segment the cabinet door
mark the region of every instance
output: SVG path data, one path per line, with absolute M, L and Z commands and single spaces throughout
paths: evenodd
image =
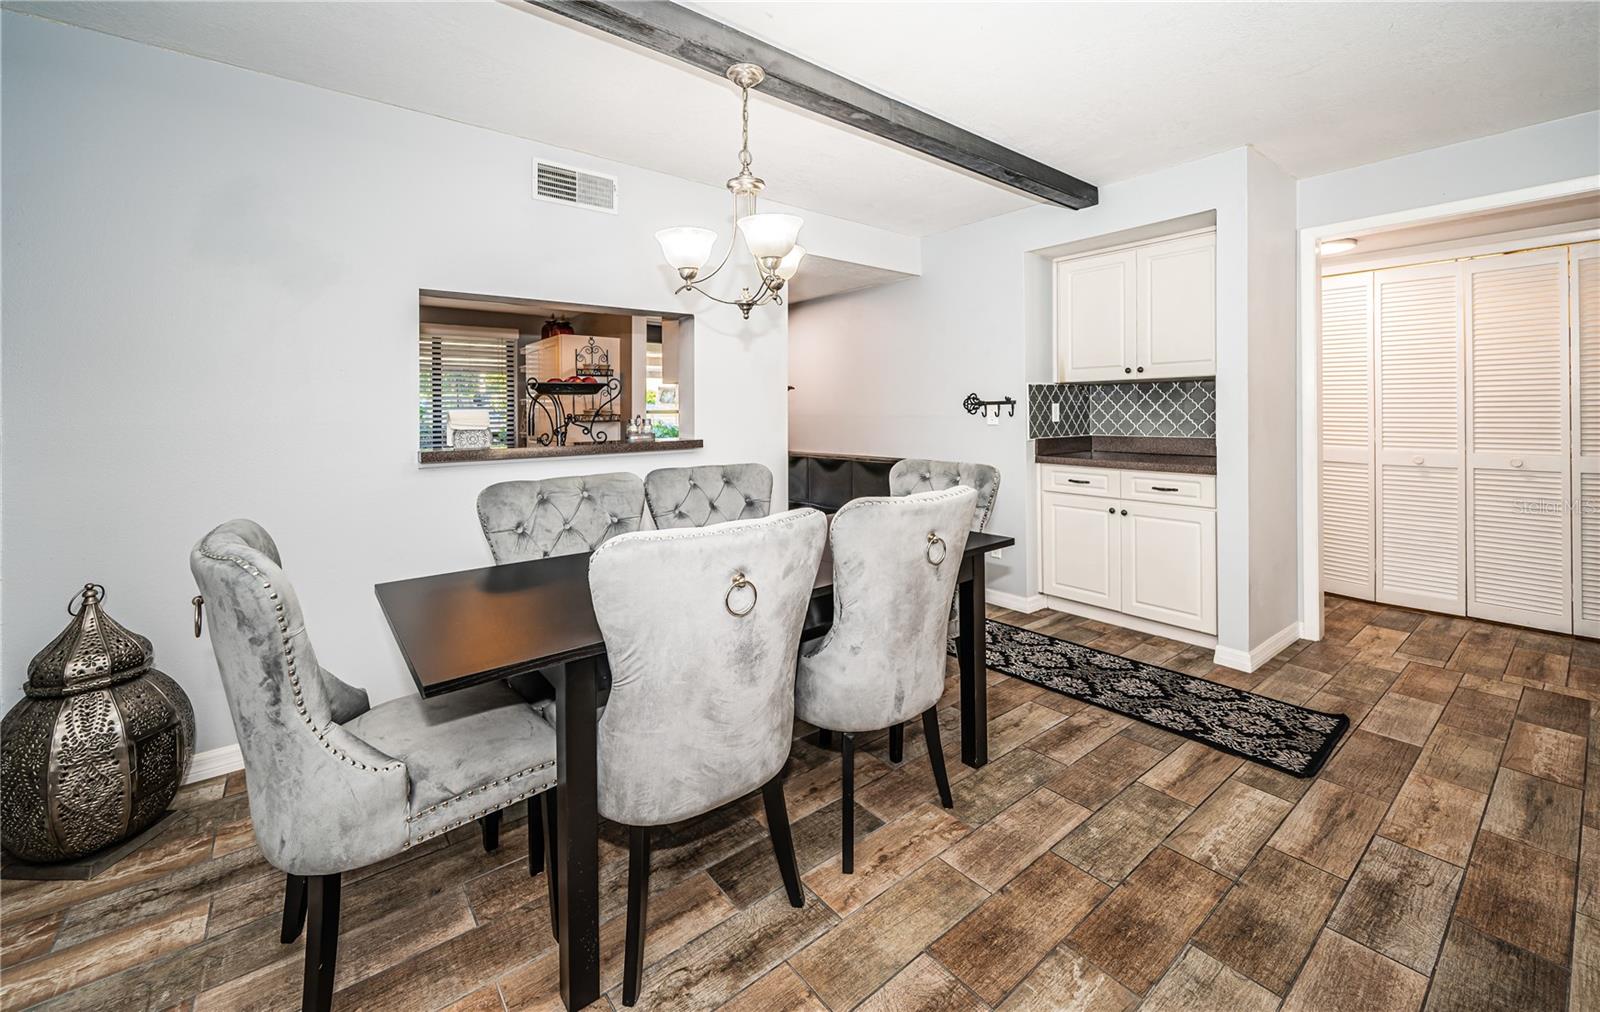
M 1567 250 L 1557 248 L 1486 258 L 1465 263 L 1468 463 L 1467 474 L 1467 615 L 1566 633 L 1572 631 L 1570 521 L 1565 505 L 1570 487 Z
M 1453 263 L 1378 272 L 1374 281 L 1376 369 L 1376 601 L 1460 615 L 1465 609 L 1463 358 L 1459 268 Z
M 1120 558 L 1119 519 L 1116 501 L 1044 492 L 1041 496 L 1041 591 L 1049 595 L 1115 610 L 1120 608 L 1121 598 L 1119 575 Z
M 1574 564 L 1574 633 L 1585 636 L 1600 637 L 1600 243 L 1589 243 L 1572 247 L 1570 267 L 1572 354 L 1572 484 L 1576 502 L 1573 537 L 1576 548 Z
M 1098 381 L 1129 378 L 1133 375 L 1136 278 L 1135 251 L 1126 251 L 1060 262 L 1056 274 L 1056 330 L 1057 380 L 1064 382 Z
M 1121 522 L 1121 608 L 1123 612 L 1206 633 L 1216 632 L 1216 516 L 1213 510 L 1128 501 L 1119 503 L 1117 520 Z
M 1152 244 L 1136 250 L 1137 286 L 1137 329 L 1135 375 L 1150 379 L 1215 375 L 1215 237 L 1213 232 Z

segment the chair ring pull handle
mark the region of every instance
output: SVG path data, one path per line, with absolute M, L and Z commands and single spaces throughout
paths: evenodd
M 947 556 L 947 547 L 945 541 L 934 532 L 930 531 L 927 536 L 926 558 L 929 563 L 935 566 L 941 565 Z M 935 557 L 935 550 L 937 546 L 937 557 Z
M 734 575 L 731 585 L 725 596 L 725 609 L 732 615 L 736 617 L 742 617 L 749 614 L 757 604 L 758 594 L 755 584 L 746 577 L 744 573 L 739 572 Z M 736 610 L 732 603 L 732 596 L 735 591 L 748 588 L 751 595 L 749 604 L 742 610 Z

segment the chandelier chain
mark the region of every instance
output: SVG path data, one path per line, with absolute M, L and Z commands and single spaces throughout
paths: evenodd
M 749 130 L 749 97 L 750 91 L 748 87 L 742 87 L 742 129 L 741 150 L 739 156 L 743 169 L 748 172 L 752 159 L 748 144 Z

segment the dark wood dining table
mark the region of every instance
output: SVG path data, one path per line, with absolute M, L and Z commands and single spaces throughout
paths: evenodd
M 558 768 L 555 853 L 548 856 L 555 874 L 561 996 L 568 1010 L 580 1008 L 600 998 L 597 776 L 597 705 L 605 646 L 592 608 L 588 580 L 588 553 L 583 553 L 376 584 L 375 593 L 420 693 L 426 697 L 540 670 L 554 686 Z M 966 543 L 958 578 L 961 757 L 968 766 L 981 767 L 988 761 L 986 681 L 984 647 L 985 554 L 1016 544 L 1012 537 L 973 532 Z M 825 550 L 813 588 L 813 607 L 808 618 L 808 636 L 831 616 L 833 570 L 831 557 Z

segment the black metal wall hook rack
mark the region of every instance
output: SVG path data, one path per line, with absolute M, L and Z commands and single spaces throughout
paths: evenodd
M 1007 408 L 1007 417 L 1015 417 L 1016 400 L 1009 396 L 999 400 L 981 400 L 976 393 L 969 393 L 962 404 L 967 413 L 988 416 L 988 409 L 992 406 L 995 410 L 995 414 L 998 418 L 1002 407 Z

